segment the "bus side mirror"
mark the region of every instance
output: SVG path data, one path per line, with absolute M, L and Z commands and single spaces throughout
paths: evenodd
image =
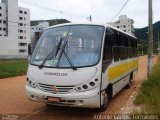
M 32 44 L 28 44 L 28 55 L 31 55 L 32 54 L 31 45 Z

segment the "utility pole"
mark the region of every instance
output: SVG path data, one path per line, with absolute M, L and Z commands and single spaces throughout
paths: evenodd
M 149 6 L 149 11 L 148 24 L 149 22 L 148 31 L 148 66 L 147 77 L 149 78 L 152 72 L 153 62 L 152 61 L 153 47 L 153 18 L 152 11 L 153 13 L 152 8 L 152 0 L 148 0 Z
M 88 17 L 86 18 L 89 19 L 90 22 L 92 22 L 92 16 L 91 15 Z
M 159 30 L 158 32 L 158 48 L 157 48 L 159 56 L 160 56 L 160 41 L 159 34 Z

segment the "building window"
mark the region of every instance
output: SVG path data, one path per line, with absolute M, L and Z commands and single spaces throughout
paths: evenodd
M 1 12 L 0 15 L 1 16 L 2 16 Z
M 125 28 L 126 28 L 126 25 L 122 26 Z
M 19 43 L 19 46 L 27 46 L 27 43 Z
M 126 30 L 123 31 L 126 32 Z
M 1 26 L 0 29 L 1 30 L 2 30 Z
M 22 13 L 24 12 L 20 10 L 19 13 L 23 14 Z
M 20 33 L 23 33 L 23 30 L 19 30 Z
M 19 26 L 23 26 L 23 23 L 19 23 Z
M 3 35 L 1 34 L 0 34 L 1 37 Z
M 22 39 L 23 39 L 23 36 L 20 36 L 17 38 Z
M 6 28 L 3 28 L 3 31 L 6 31 Z
M 25 50 L 19 50 L 19 53 L 25 53 L 27 51 Z
M 3 20 L 3 23 L 6 24 L 6 22 L 7 21 Z
M 26 10 L 24 13 L 25 14 L 27 14 Z
M 19 17 L 20 20 L 23 20 L 23 17 Z
M 2 23 L 2 20 L 0 20 L 0 23 Z
M 1 9 L 2 9 L 1 5 L 0 8 Z
M 119 28 L 119 26 L 116 27 Z

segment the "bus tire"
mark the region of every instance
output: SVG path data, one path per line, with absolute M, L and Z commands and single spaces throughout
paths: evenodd
M 125 87 L 125 89 L 129 89 L 131 86 L 131 81 L 130 79 L 128 83 Z
M 104 97 L 105 95 L 103 102 L 104 102 L 102 106 L 101 104 L 101 106 L 98 110 L 99 112 L 103 112 L 107 109 L 109 100 L 109 90 L 107 88 L 105 91 Z
M 131 73 L 130 76 L 128 84 L 125 86 L 125 89 L 129 89 L 131 86 L 131 81 L 133 78 L 133 73 Z

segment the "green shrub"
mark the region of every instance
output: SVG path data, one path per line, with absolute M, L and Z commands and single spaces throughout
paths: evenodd
M 134 101 L 134 102 L 135 105 L 139 105 L 144 106 L 145 111 L 150 114 L 159 114 L 160 112 L 160 59 L 157 64 L 154 67 L 153 72 L 151 76 L 148 80 L 144 80 L 142 84 L 140 93 L 138 95 Z

